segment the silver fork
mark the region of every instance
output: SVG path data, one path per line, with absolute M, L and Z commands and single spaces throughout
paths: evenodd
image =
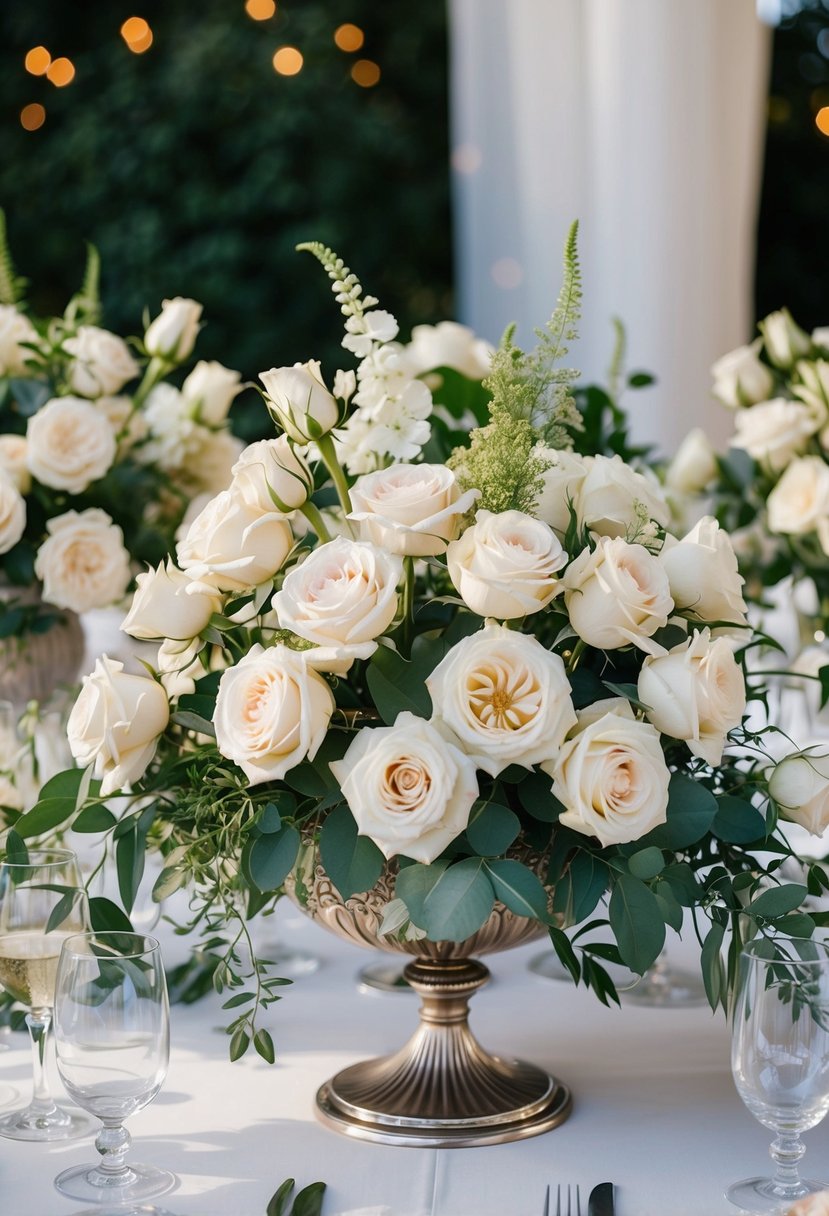
M 557 1191 L 557 1196 L 555 1216 L 581 1216 L 580 1195 L 580 1190 L 577 1184 L 574 1189 L 575 1206 L 573 1206 L 573 1198 L 570 1185 L 568 1183 L 567 1188 L 567 1201 L 566 1212 L 562 1206 L 562 1187 L 558 1184 Z

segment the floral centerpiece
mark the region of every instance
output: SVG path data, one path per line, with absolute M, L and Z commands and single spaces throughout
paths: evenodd
M 269 1034 L 255 1025 L 260 1010 L 279 994 L 265 963 L 245 974 L 246 917 L 270 906 L 286 884 L 298 904 L 311 907 L 322 875 L 337 909 L 363 907 L 382 882 L 385 902 L 376 936 L 417 953 L 451 956 L 450 942 L 481 942 L 496 913 L 548 934 L 567 969 L 606 1002 L 616 996 L 604 962 L 622 962 L 642 974 L 686 918 L 702 944 L 702 969 L 711 1006 L 726 1005 L 742 941 L 758 933 L 812 934 L 817 918 L 800 911 L 808 887 L 781 881 L 779 866 L 792 851 L 777 829 L 779 807 L 769 793 L 762 740 L 746 729 L 745 651 L 752 643 L 736 560 L 728 534 L 708 516 L 679 538 L 665 530 L 670 513 L 657 483 L 616 456 L 582 455 L 586 421 L 571 392 L 578 373 L 561 366 L 578 317 L 580 286 L 574 229 L 567 241 L 563 293 L 534 353 L 521 352 L 509 331 L 490 361 L 486 418 L 471 431 L 446 408 L 435 411 L 427 383 L 397 337 L 397 324 L 328 248 L 305 245 L 326 269 L 345 320 L 344 346 L 360 363 L 327 381 L 316 362 L 262 372 L 263 398 L 279 433 L 244 450 L 228 487 L 207 504 L 178 544 L 177 563 L 142 574 L 124 628 L 134 637 L 160 640 L 156 671 L 133 676 L 104 656 L 87 678 L 69 721 L 71 751 L 84 771 L 59 776 L 10 835 L 10 849 L 77 816 L 75 829 L 104 831 L 117 856 L 124 906 L 130 910 L 148 841 L 165 857 L 157 897 L 185 887 L 208 950 L 218 958 L 213 982 L 234 1012 L 230 1054 L 274 1054 Z M 115 793 L 131 805 L 117 819 L 105 803 Z M 446 461 L 425 458 L 439 444 L 452 452 Z M 809 872 L 809 889 L 821 890 L 822 874 Z M 583 932 L 605 926 L 607 941 Z

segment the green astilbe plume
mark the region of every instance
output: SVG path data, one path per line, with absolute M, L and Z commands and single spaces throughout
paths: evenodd
M 15 306 L 21 298 L 25 280 L 17 276 L 15 272 L 8 243 L 6 220 L 4 211 L 0 208 L 0 304 Z
M 543 448 L 573 448 L 572 433 L 584 427 L 570 389 L 580 373 L 572 369 L 557 366 L 568 353 L 568 344 L 576 339 L 582 293 L 577 247 L 578 224 L 574 221 L 565 243 L 563 281 L 556 308 L 546 326 L 535 331 L 539 341 L 534 352 L 526 354 L 513 341 L 515 326 L 509 326 L 493 358 L 492 369 L 484 385 L 492 395 L 489 424 L 472 432 L 469 449 L 456 449 L 449 461 L 464 488 L 478 488 L 481 493 L 478 507 L 495 512 L 513 509 L 531 513 L 543 486 L 543 472 L 552 465 Z

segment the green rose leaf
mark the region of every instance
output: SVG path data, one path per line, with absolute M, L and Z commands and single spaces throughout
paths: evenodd
M 478 803 L 473 809 L 472 816 L 466 830 L 466 837 L 472 849 L 481 856 L 497 856 L 505 852 L 519 834 L 521 826 L 519 819 L 512 810 L 496 803 Z
M 656 896 L 643 882 L 629 875 L 622 875 L 615 884 L 609 903 L 609 918 L 623 961 L 638 974 L 642 975 L 653 963 L 662 949 L 665 941 L 665 926 Z
M 343 899 L 370 890 L 380 877 L 384 863 L 383 854 L 370 838 L 358 834 L 357 825 L 349 808 L 344 805 L 328 815 L 323 825 L 319 841 L 320 856 L 323 866 Z
M 300 845 L 300 837 L 297 829 L 292 826 L 286 826 L 280 832 L 264 834 L 254 840 L 247 858 L 247 871 L 255 886 L 262 892 L 268 892 L 276 890 L 281 886 L 296 861 Z
M 485 867 L 493 886 L 496 896 L 505 906 L 518 915 L 543 921 L 548 920 L 548 899 L 546 890 L 537 876 L 525 865 L 515 859 L 497 859 L 485 862 Z

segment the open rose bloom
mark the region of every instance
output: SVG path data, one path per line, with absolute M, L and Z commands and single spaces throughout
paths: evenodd
M 489 405 L 470 436 L 460 404 L 433 417 L 430 392 L 397 338 L 397 325 L 331 251 L 315 245 L 346 319 L 344 370 L 309 362 L 263 372 L 264 402 L 276 432 L 238 455 L 229 485 L 205 504 L 179 536 L 177 557 L 142 574 L 123 629 L 160 645 L 154 672 L 130 678 L 105 661 L 88 681 L 72 720 L 72 752 L 111 788 L 120 775 L 137 834 L 155 839 L 165 860 L 158 895 L 186 886 L 195 904 L 241 916 L 240 887 L 254 910 L 273 904 L 287 878 L 300 901 L 319 865 L 344 899 L 369 891 L 384 873 L 398 884 L 392 933 L 461 941 L 483 925 L 497 902 L 548 927 L 563 958 L 604 997 L 613 992 L 601 958 L 562 931 L 593 918 L 606 927 L 611 954 L 641 974 L 660 952 L 667 927 L 681 928 L 684 909 L 694 908 L 712 1005 L 725 1003 L 733 974 L 724 931 L 768 932 L 779 917 L 761 903 L 782 878 L 769 860 L 790 851 L 776 825 L 782 813 L 817 829 L 825 825 L 829 767 L 802 759 L 779 779 L 780 799 L 768 794 L 769 759 L 743 719 L 751 688 L 743 659 L 751 636 L 731 537 L 709 516 L 680 536 L 669 531 L 670 511 L 653 476 L 617 455 L 583 450 L 578 403 L 555 377 L 556 352 L 543 344 L 532 362 L 508 349 L 493 354 Z M 728 376 L 740 402 L 763 381 L 748 354 Z M 160 352 L 188 322 L 180 304 L 153 336 Z M 16 491 L 9 478 L 4 488 L 9 534 L 14 536 Z M 807 891 L 793 886 L 780 905 L 789 916 Z M 530 385 L 538 390 L 532 423 L 523 412 Z M 805 431 L 796 424 L 791 439 L 797 451 Z

